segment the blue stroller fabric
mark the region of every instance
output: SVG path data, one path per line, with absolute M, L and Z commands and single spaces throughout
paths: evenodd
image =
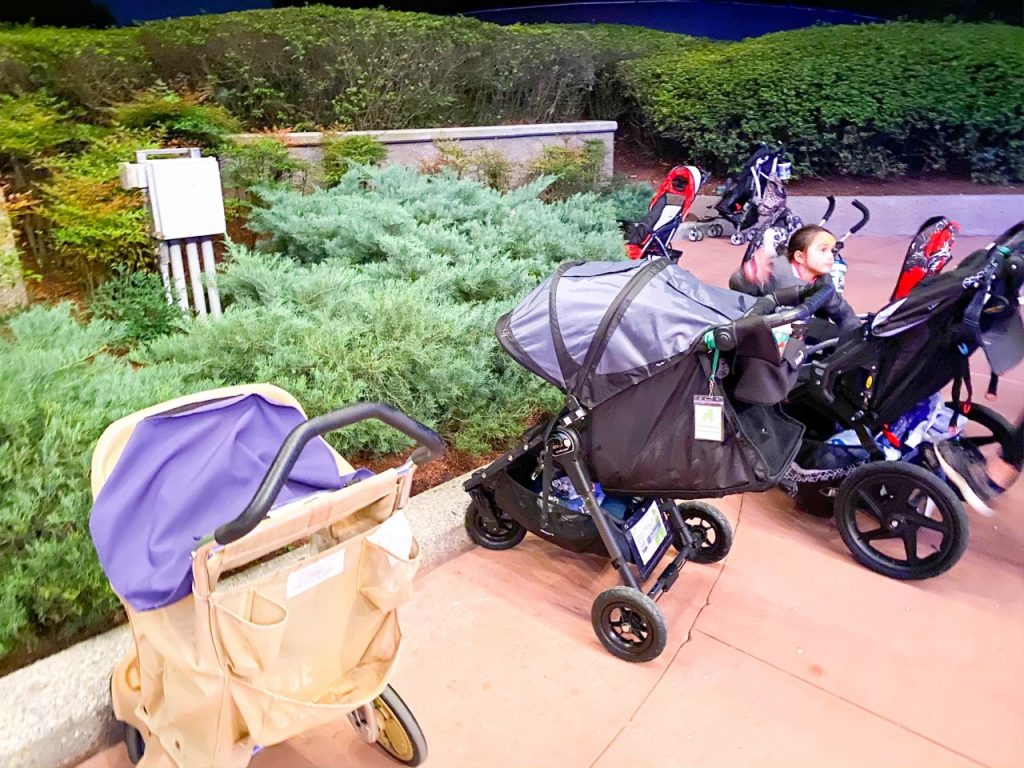
M 239 515 L 248 504 L 289 432 L 305 420 L 298 408 L 269 401 L 256 393 L 206 402 L 150 416 L 138 422 L 115 467 L 95 501 L 90 518 L 90 531 L 102 566 L 115 592 L 136 610 L 143 611 L 164 607 L 188 595 L 191 589 L 191 555 L 201 538 Z M 276 501 L 277 506 L 319 491 L 337 489 L 363 476 L 341 478 L 335 458 L 321 437 L 307 443 Z

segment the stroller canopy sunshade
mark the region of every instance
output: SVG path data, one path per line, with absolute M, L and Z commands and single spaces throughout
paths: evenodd
M 652 375 L 678 356 L 687 354 L 708 327 L 736 321 L 756 303 L 754 297 L 705 284 L 667 259 L 648 262 L 593 262 L 564 264 L 509 313 L 498 320 L 496 331 L 500 343 L 517 362 L 590 408 Z
M 137 423 L 113 471 L 97 497 L 90 517 L 90 529 L 100 561 L 113 589 L 136 610 L 145 611 L 168 605 L 187 595 L 191 588 L 191 556 L 201 538 L 222 524 L 234 519 L 251 499 L 287 435 L 306 418 L 297 408 L 269 401 L 256 393 L 206 402 L 153 415 Z M 278 496 L 277 505 L 323 490 L 339 489 L 343 483 L 333 454 L 321 437 L 307 444 Z

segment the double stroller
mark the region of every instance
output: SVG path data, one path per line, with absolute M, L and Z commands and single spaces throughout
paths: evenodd
M 981 347 L 991 368 L 990 393 L 994 395 L 998 377 L 1024 359 L 1024 333 L 1018 298 L 1024 281 L 1024 224 L 1018 224 L 986 248 L 969 255 L 951 272 L 938 272 L 950 257 L 947 246 L 954 232 L 948 219 L 928 221 L 909 251 L 894 294 L 899 297 L 865 322 L 859 333 L 813 354 L 783 409 L 806 427 L 806 437 L 793 469 L 784 479 L 806 510 L 834 516 L 842 539 L 859 563 L 888 576 L 907 580 L 934 577 L 951 568 L 967 549 L 968 519 L 938 445 L 947 440 L 975 452 L 996 443 L 1002 460 L 1019 472 L 1024 461 L 1016 430 L 998 413 L 973 402 L 968 357 Z M 953 401 L 944 405 L 939 393 L 952 382 Z
M 441 456 L 445 447 L 437 434 L 382 403 L 360 403 L 307 421 L 296 399 L 275 386 L 257 385 L 215 389 L 164 403 L 116 421 L 103 433 L 92 458 L 92 483 L 95 502 L 89 525 L 101 564 L 127 612 L 134 644 L 111 676 L 111 696 L 115 718 L 123 724 L 129 759 L 150 768 L 197 766 L 243 767 L 255 752 L 316 727 L 347 718 L 363 739 L 404 765 L 418 765 L 426 759 L 426 740 L 411 711 L 388 683 L 402 639 L 396 609 L 408 600 L 420 550 L 403 512 L 416 466 Z M 377 474 L 352 468 L 320 436 L 370 418 L 378 419 L 421 444 L 403 466 Z M 289 554 L 226 580 L 222 575 L 287 548 Z
M 601 592 L 592 606 L 591 621 L 597 637 L 610 653 L 629 662 L 656 659 L 667 643 L 666 623 L 655 600 L 675 583 L 685 562 L 712 563 L 727 555 L 733 535 L 727 519 L 712 505 L 694 500 L 774 487 L 795 457 L 804 429 L 777 406 L 795 382 L 803 347 L 799 324 L 832 298 L 828 280 L 783 300 L 795 309 L 779 312 L 773 297 L 757 298 L 704 284 L 666 258 L 641 262 L 567 262 L 498 322 L 496 332 L 502 348 L 518 363 L 565 393 L 565 407 L 549 422 L 526 433 L 516 447 L 470 477 L 464 486 L 472 498 L 464 519 L 469 535 L 483 547 L 499 550 L 517 546 L 528 531 L 571 551 L 609 557 L 623 584 Z M 647 591 L 641 588 L 671 547 L 677 551 Z M 573 493 L 557 495 L 552 490 L 558 480 Z

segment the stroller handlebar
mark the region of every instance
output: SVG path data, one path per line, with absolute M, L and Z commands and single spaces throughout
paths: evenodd
M 835 294 L 835 289 L 830 276 L 825 274 L 812 284 L 783 290 L 771 295 L 769 304 L 776 306 L 789 304 L 796 300 L 803 301 L 799 305 L 783 311 L 769 314 L 754 314 L 743 317 L 733 322 L 713 329 L 715 344 L 719 350 L 728 351 L 735 349 L 740 336 L 756 327 L 774 328 L 808 319 L 821 309 L 826 306 Z
M 391 406 L 377 402 L 365 402 L 348 406 L 308 420 L 296 426 L 285 439 L 255 494 L 243 512 L 235 519 L 218 527 L 214 533 L 214 539 L 220 544 L 227 544 L 246 535 L 265 518 L 304 448 L 311 439 L 371 418 L 377 419 L 416 441 L 418 445 L 410 458 L 417 466 L 437 459 L 445 453 L 445 445 L 440 435 Z

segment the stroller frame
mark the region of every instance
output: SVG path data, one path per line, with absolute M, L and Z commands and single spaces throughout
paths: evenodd
M 592 606 L 591 619 L 596 636 L 610 653 L 629 662 L 651 661 L 661 653 L 668 641 L 665 620 L 655 601 L 675 584 L 684 562 L 713 563 L 725 557 L 731 546 L 733 529 L 718 509 L 697 499 L 771 487 L 794 455 L 802 429 L 787 419 L 783 425 L 789 449 L 780 436 L 779 448 L 788 454 L 773 464 L 765 463 L 762 444 L 755 445 L 749 430 L 756 436 L 772 419 L 760 410 L 749 424 L 723 398 L 724 416 L 739 437 L 692 450 L 706 462 L 712 454 L 736 466 L 692 482 L 655 469 L 639 477 L 632 464 L 623 463 L 608 471 L 622 449 L 601 444 L 622 406 L 611 397 L 631 397 L 642 383 L 622 384 L 617 395 L 583 405 L 589 373 L 597 368 L 613 332 L 608 328 L 627 314 L 624 302 L 665 269 L 678 269 L 664 260 L 654 260 L 633 273 L 604 313 L 574 384 L 563 385 L 567 404 L 548 424 L 527 432 L 518 446 L 476 473 L 463 485 L 473 498 L 464 520 L 470 537 L 485 548 L 500 550 L 517 546 L 529 531 L 567 550 L 609 557 L 623 585 L 602 591 Z M 791 294 L 805 303 L 781 313 L 772 297 L 748 307 L 746 315 L 724 325 L 706 326 L 673 364 L 653 366 L 659 372 L 646 380 L 660 386 L 658 397 L 689 404 L 690 387 L 714 387 L 719 352 L 757 357 L 769 366 L 783 363 L 772 328 L 803 321 L 832 297 L 832 285 L 828 281 Z M 550 497 L 552 467 L 561 467 L 584 504 L 584 513 L 568 513 Z M 515 310 L 499 320 L 497 331 L 504 347 L 519 362 L 529 367 L 530 355 L 514 336 Z M 594 478 L 604 483 L 606 493 L 640 511 L 619 523 L 594 495 Z M 681 443 L 674 417 L 662 415 L 672 434 L 659 433 L 647 447 Z M 646 592 L 641 586 L 663 560 L 671 543 L 677 551 Z M 608 266 L 567 263 L 554 274 L 551 286 L 574 268 L 603 270 Z M 534 483 L 544 467 L 540 496 L 524 480 L 532 467 Z M 758 402 L 762 409 L 782 397 L 785 387 L 774 397 Z M 531 295 L 520 306 L 529 308 L 543 305 Z M 660 527 L 661 536 L 643 536 L 654 527 Z M 641 543 L 657 547 L 641 552 Z M 666 273 L 669 286 L 678 278 Z

